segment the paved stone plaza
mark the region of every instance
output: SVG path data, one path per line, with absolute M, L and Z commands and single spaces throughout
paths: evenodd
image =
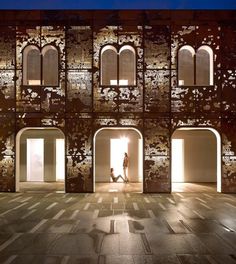
M 230 264 L 236 263 L 236 195 L 232 195 L 212 193 L 185 193 L 163 194 L 107 193 L 79 194 L 47 193 L 0 193 L 0 263 L 6 264 L 13 263 L 34 264 L 51 263 L 116 264 L 182 263 L 213 264 L 217 263 Z

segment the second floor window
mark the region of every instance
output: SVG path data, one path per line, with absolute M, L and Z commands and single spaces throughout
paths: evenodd
M 58 86 L 59 72 L 58 68 L 59 66 L 59 59 L 58 50 L 54 46 L 50 45 L 46 45 L 40 50 L 37 46 L 33 45 L 28 45 L 23 51 L 23 85 L 33 85 L 54 86 Z
M 213 85 L 213 51 L 209 46 L 205 45 L 202 46 L 197 49 L 197 53 L 190 45 L 186 45 L 181 47 L 178 53 L 178 84 L 181 86 L 206 86 Z
M 100 60 L 101 63 L 100 68 L 100 84 L 104 86 L 116 85 L 125 86 L 132 86 L 136 85 L 136 53 L 133 47 L 129 45 L 125 45 L 120 48 L 119 51 L 112 45 L 108 45 L 103 47 L 101 51 L 101 55 Z

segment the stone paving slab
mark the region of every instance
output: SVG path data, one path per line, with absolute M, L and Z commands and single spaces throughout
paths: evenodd
M 114 264 L 123 262 L 125 264 L 153 264 L 158 263 L 169 264 L 189 264 L 193 263 L 202 264 L 226 264 L 236 263 L 236 195 L 209 193 L 184 193 L 164 194 L 112 193 L 73 194 L 53 193 L 1 193 L 0 208 L 0 263 L 7 264 L 47 263 L 54 264 L 80 263 L 87 264 Z

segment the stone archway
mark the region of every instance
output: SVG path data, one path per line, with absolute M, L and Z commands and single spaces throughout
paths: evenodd
M 199 183 L 216 182 L 216 188 L 217 192 L 221 192 L 221 139 L 220 135 L 216 129 L 205 127 L 182 127 L 176 129 L 173 133 L 171 139 L 172 139 L 171 160 L 171 183 L 176 182 L 182 183 L 186 182 L 191 183 Z
M 65 192 L 65 138 L 64 134 L 60 129 L 52 127 L 48 128 L 36 127 L 26 127 L 19 131 L 16 137 L 16 191 L 54 191 Z
M 142 134 L 138 130 L 134 128 L 125 127 L 105 127 L 96 131 L 94 138 L 94 162 L 93 166 L 94 170 L 93 172 L 94 176 L 94 191 L 111 192 L 111 191 L 126 192 L 143 192 L 143 139 Z M 129 182 L 128 184 L 122 183 L 124 181 L 120 178 L 117 183 L 113 183 L 110 177 L 110 169 L 114 167 L 114 172 L 116 176 L 121 175 L 123 178 L 123 169 L 122 165 L 124 152 L 128 152 L 129 160 L 128 174 Z

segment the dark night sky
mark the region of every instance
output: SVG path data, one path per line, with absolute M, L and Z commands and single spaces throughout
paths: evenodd
M 236 0 L 0 0 L 0 9 L 236 9 Z

